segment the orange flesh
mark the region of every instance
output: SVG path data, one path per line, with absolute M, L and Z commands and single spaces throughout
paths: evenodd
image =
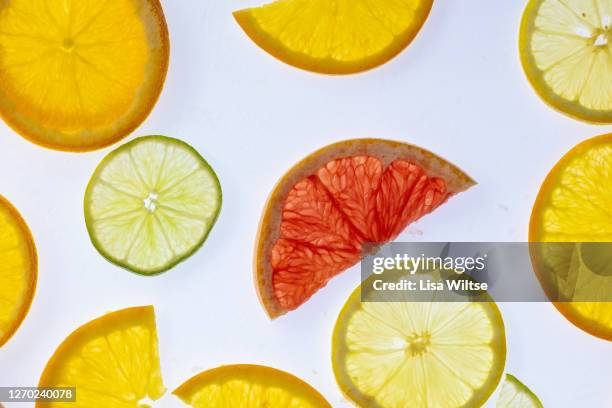
M 362 255 L 362 248 L 365 243 L 383 243 L 393 239 L 411 223 L 432 211 L 449 198 L 445 180 L 435 177 L 429 177 L 419 165 L 403 160 L 395 160 L 385 168 L 380 159 L 370 156 L 357 156 L 330 161 L 313 175 L 303 179 L 293 186 L 284 203 L 279 238 L 273 247 L 271 255 L 273 274 L 272 282 L 274 293 L 281 307 L 287 310 L 295 309 L 307 300 L 333 277 L 359 261 Z

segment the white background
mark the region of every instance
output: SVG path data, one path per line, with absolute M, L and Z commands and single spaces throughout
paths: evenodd
M 259 305 L 252 282 L 252 252 L 260 213 L 269 191 L 284 171 L 312 150 L 345 138 L 376 137 L 402 140 L 422 146 L 459 165 L 480 183 L 406 230 L 399 240 L 448 241 L 526 241 L 530 211 L 539 186 L 549 169 L 571 146 L 594 135 L 609 132 L 611 127 L 587 125 L 568 118 L 545 106 L 531 89 L 521 70 L 517 48 L 518 27 L 525 1 L 437 0 L 428 21 L 412 45 L 389 64 L 364 74 L 342 77 L 319 76 L 284 65 L 252 44 L 233 20 L 230 12 L 258 1 L 163 1 L 173 46 L 169 74 L 161 99 L 147 121 L 132 136 L 164 134 L 188 141 L 212 164 L 222 182 L 224 201 L 221 216 L 204 247 L 191 258 L 162 276 L 151 278 L 134 275 L 105 261 L 90 244 L 83 218 L 82 197 L 89 178 L 99 161 L 113 148 L 81 155 L 49 151 L 31 144 L 0 123 L 0 191 L 18 207 L 34 232 L 40 259 L 39 283 L 32 308 L 20 330 L 0 351 L 0 386 L 33 386 L 57 345 L 76 327 L 108 311 L 136 305 L 153 304 L 156 308 L 164 383 L 171 390 L 201 370 L 229 363 L 260 363 L 284 369 L 308 381 L 328 398 L 334 407 L 349 406 L 335 384 L 330 361 L 330 335 L 339 309 L 359 281 L 358 266 L 336 279 L 299 310 L 271 323 Z M 549 304 L 500 304 L 506 325 L 508 348 L 507 369 L 529 385 L 548 407 L 612 407 L 612 346 L 573 327 Z M 167 396 L 155 406 L 181 406 L 172 396 Z

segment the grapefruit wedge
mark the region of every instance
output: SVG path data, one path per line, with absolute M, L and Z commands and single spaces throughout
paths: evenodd
M 406 226 L 432 211 L 452 196 L 467 189 L 476 183 L 458 168 L 430 152 L 410 144 L 378 139 L 353 139 L 327 146 L 306 157 L 283 176 L 271 193 L 261 219 L 255 250 L 255 282 L 261 302 L 270 317 L 275 318 L 299 307 L 333 277 L 359 261 L 363 254 L 364 245 L 368 243 L 381 244 L 394 239 Z

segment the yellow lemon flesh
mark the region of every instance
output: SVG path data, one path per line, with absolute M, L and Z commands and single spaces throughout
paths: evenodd
M 87 0 L 75 1 L 53 0 L 12 0 L 0 2 L 0 110 L 0 114 L 16 131 L 31 141 L 50 148 L 73 151 L 85 151 L 104 147 L 124 137 L 138 126 L 150 112 L 161 91 L 167 70 L 169 53 L 168 32 L 159 0 L 113 0 L 101 1 Z
M 612 123 L 612 3 L 608 0 L 531 0 L 524 13 L 520 33 L 520 52 L 523 66 L 529 80 L 539 95 L 550 105 L 560 111 L 573 117 L 590 122 Z
M 297 408 L 331 408 L 330 404 L 324 399 L 322 395 L 308 384 L 288 373 L 269 367 L 253 365 L 227 365 L 201 373 L 186 382 L 172 393 L 177 396 L 188 405 L 195 408 L 232 408 L 236 407 L 247 408 L 278 407 Z
M 16 331 L 25 317 L 32 301 L 35 289 L 37 277 L 37 258 L 36 251 L 30 231 L 18 212 L 6 199 L 0 196 L 0 346 L 4 345 Z
M 366 70 L 385 63 L 405 48 L 414 38 L 427 18 L 432 5 L 432 0 L 382 0 L 378 1 L 350 0 L 280 0 L 262 7 L 247 9 L 235 12 L 234 16 L 247 35 L 264 50 L 286 63 L 304 69 L 325 74 L 348 74 Z
M 502 375 L 506 352 L 504 324 L 495 302 L 411 302 L 408 296 L 405 302 L 368 301 L 367 297 L 361 302 L 361 291 L 359 286 L 349 298 L 338 317 L 333 336 L 332 363 L 337 382 L 344 394 L 359 406 L 376 408 L 409 407 L 470 407 L 481 406 L 495 389 Z
M 85 195 L 85 214 L 86 224 L 93 244 L 102 255 L 115 264 L 137 273 L 149 275 L 163 272 L 190 256 L 203 244 L 215 223 L 221 207 L 221 189 L 217 176 L 202 156 L 189 145 L 177 139 L 163 136 L 146 136 L 134 140 L 113 151 L 101 162 L 91 179 Z
M 109 408 L 142 408 L 147 402 L 159 399 L 165 392 L 161 377 L 155 319 L 153 308 L 149 306 L 130 308 L 107 314 L 86 324 L 75 331 L 65 339 L 48 362 L 39 382 L 39 387 L 75 387 L 77 402 L 63 402 L 37 403 L 36 407 L 68 408 L 72 407 Z
M 497 408 L 544 408 L 538 397 L 527 387 L 515 377 L 511 374 L 507 374 L 496 405 Z
M 540 190 L 533 208 L 530 224 L 529 237 L 530 242 L 589 243 L 571 246 L 572 250 L 554 255 L 554 245 L 542 247 L 549 250 L 545 254 L 541 254 L 557 274 L 556 282 L 544 281 L 545 289 L 552 286 L 569 300 L 574 299 L 581 301 L 555 303 L 556 307 L 574 324 L 587 332 L 605 339 L 612 340 L 612 302 L 592 302 L 586 300 L 607 300 L 612 298 L 612 266 L 607 262 L 607 273 L 592 270 L 593 265 L 597 263 L 593 255 L 586 255 L 591 243 L 604 242 L 612 242 L 612 222 L 610 208 L 612 197 L 612 135 L 602 135 L 588 140 L 578 145 L 568 152 L 555 166 L 548 175 Z M 540 273 L 540 278 L 548 278 Z M 534 268 L 539 272 L 537 263 Z

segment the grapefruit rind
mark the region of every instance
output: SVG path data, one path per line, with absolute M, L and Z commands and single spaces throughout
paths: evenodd
M 233 394 L 220 397 L 223 401 L 234 401 L 233 406 L 239 406 L 235 402 L 240 402 L 241 407 L 275 406 L 274 401 L 266 400 L 266 394 L 271 398 L 279 398 L 286 403 L 285 398 L 297 398 L 300 403 L 295 402 L 296 406 L 318 408 L 331 408 L 331 406 L 319 392 L 307 383 L 291 374 L 280 370 L 265 366 L 245 364 L 236 364 L 217 367 L 203 372 L 193 377 L 172 392 L 186 404 L 196 408 L 202 408 L 210 406 L 210 398 L 218 397 L 224 384 L 232 383 Z M 245 389 L 251 390 L 248 395 L 257 399 L 252 393 L 260 393 L 264 401 L 260 401 L 259 405 L 252 404 L 244 405 L 242 398 Z M 201 395 L 207 387 L 212 387 L 211 391 L 215 395 Z
M 373 156 L 381 160 L 385 167 L 394 160 L 401 159 L 415 163 L 422 167 L 430 177 L 439 177 L 445 180 L 448 191 L 451 196 L 464 191 L 476 184 L 474 180 L 461 170 L 455 166 L 427 150 L 406 143 L 381 139 L 352 139 L 329 145 L 311 154 L 290 169 L 277 183 L 273 189 L 265 205 L 257 235 L 254 262 L 254 279 L 259 299 L 270 318 L 274 319 L 288 312 L 281 307 L 274 294 L 272 278 L 273 274 L 271 264 L 268 258 L 273 246 L 279 238 L 283 205 L 287 196 L 295 184 L 304 178 L 314 174 L 327 163 L 336 159 L 361 155 Z
M 421 4 L 415 12 L 414 23 L 410 25 L 402 32 L 396 35 L 394 41 L 380 51 L 366 57 L 352 61 L 343 61 L 329 57 L 325 58 L 317 58 L 302 52 L 292 50 L 278 38 L 264 30 L 253 15 L 253 10 L 264 10 L 266 5 L 255 9 L 249 8 L 233 12 L 234 18 L 249 38 L 263 50 L 277 59 L 287 64 L 304 70 L 322 74 L 337 75 L 355 74 L 375 68 L 388 62 L 404 50 L 415 38 L 427 19 L 433 4 L 433 0 L 422 0 Z
M 0 194 L 0 211 L 6 211 L 11 223 L 15 223 L 21 234 L 21 241 L 20 246 L 25 246 L 29 260 L 29 267 L 27 283 L 21 305 L 16 315 L 11 324 L 0 338 L 0 347 L 7 343 L 15 333 L 23 322 L 31 306 L 34 296 L 37 284 L 38 266 L 38 261 L 36 247 L 30 229 L 17 209 L 4 197 Z

